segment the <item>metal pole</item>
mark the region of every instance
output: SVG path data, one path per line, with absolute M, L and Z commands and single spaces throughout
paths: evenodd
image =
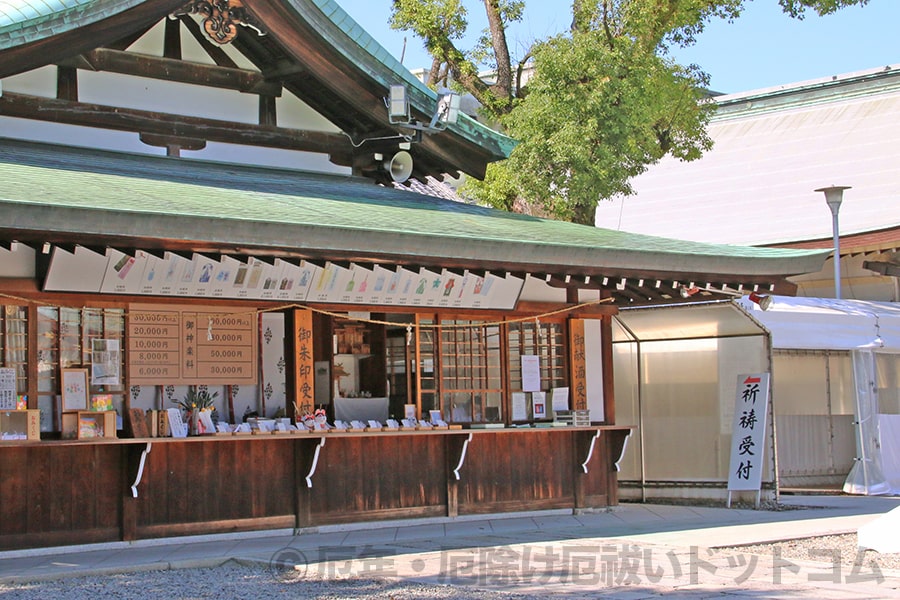
M 840 253 L 839 240 L 839 219 L 838 214 L 842 201 L 843 191 L 851 188 L 848 186 L 832 186 L 816 189 L 815 192 L 822 192 L 825 194 L 826 202 L 832 214 L 834 258 L 834 273 L 835 295 L 836 299 L 841 299 Z
M 839 224 L 839 219 L 838 214 L 839 210 L 839 206 L 832 208 L 833 241 L 834 253 L 834 271 L 835 293 L 835 299 L 842 299 L 841 288 L 840 259 Z

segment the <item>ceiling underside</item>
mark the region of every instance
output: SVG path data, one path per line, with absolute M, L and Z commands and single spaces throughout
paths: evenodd
M 0 78 L 54 63 L 60 67 L 57 98 L 50 99 L 8 94 L 0 98 L 0 114 L 87 126 L 134 131 L 159 145 L 184 147 L 231 138 L 234 143 L 327 153 L 332 162 L 384 180 L 373 154 L 397 152 L 399 143 L 416 131 L 390 123 L 384 101 L 391 84 L 404 83 L 409 87 L 413 119 L 429 120 L 438 98 L 397 64 L 375 56 L 318 9 L 314 0 L 288 0 L 281 2 L 244 2 L 258 28 L 236 25 L 236 36 L 230 45 L 255 67 L 241 69 L 220 46 L 211 42 L 203 31 L 204 21 L 181 10 L 182 2 L 145 2 L 105 17 L 87 21 L 79 27 L 57 34 L 34 35 L 36 39 L 18 44 L 0 44 Z M 128 111 L 112 105 L 88 105 L 78 102 L 78 70 L 107 70 L 140 77 L 172 78 L 176 72 L 182 83 L 222 87 L 259 95 L 259 123 L 255 132 L 234 123 Z M 413 157 L 413 177 L 418 179 L 462 172 L 481 178 L 488 163 L 506 157 L 513 142 L 464 116 L 459 124 L 439 133 L 421 135 L 409 150 Z M 274 98 L 284 93 L 293 94 L 343 132 L 329 135 L 277 126 Z M 165 43 L 156 56 L 128 52 L 128 48 L 152 27 L 166 22 Z M 182 60 L 180 36 L 191 35 L 208 53 L 203 63 Z

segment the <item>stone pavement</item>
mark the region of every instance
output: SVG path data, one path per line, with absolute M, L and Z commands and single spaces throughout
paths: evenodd
M 835 563 L 786 560 L 775 545 L 768 556 L 718 548 L 851 532 L 900 504 L 900 497 L 782 496 L 781 505 L 800 507 L 796 510 L 758 510 L 624 503 L 610 510 L 578 515 L 559 511 L 332 526 L 294 532 L 289 530 L 105 544 L 0 553 L 0 583 L 30 581 L 147 570 L 220 566 L 232 561 L 274 569 L 294 568 L 300 576 L 314 578 L 378 577 L 560 598 L 605 597 L 633 600 L 673 595 L 696 598 L 900 598 L 900 573 L 865 566 L 853 567 Z

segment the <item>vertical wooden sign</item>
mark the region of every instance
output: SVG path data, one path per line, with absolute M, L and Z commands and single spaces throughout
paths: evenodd
M 312 413 L 314 408 L 314 378 L 313 345 L 313 312 L 308 310 L 297 309 L 294 315 L 294 345 L 295 353 L 294 362 L 296 370 L 294 395 L 296 407 L 299 411 L 295 418 L 299 418 L 306 413 Z
M 569 319 L 569 356 L 571 391 L 572 409 L 583 410 L 588 408 L 587 397 L 588 393 L 586 363 L 585 322 L 581 319 Z

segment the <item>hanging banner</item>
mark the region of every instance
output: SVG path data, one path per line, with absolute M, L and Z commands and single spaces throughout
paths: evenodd
M 286 406 L 286 367 L 287 363 L 285 357 L 285 324 L 284 313 L 263 313 L 261 317 L 262 332 L 261 337 L 261 376 L 262 394 L 266 408 L 266 414 L 270 414 L 274 411 L 273 407 L 282 408 Z
M 760 491 L 761 485 L 769 395 L 769 373 L 739 375 L 738 380 L 732 431 L 732 438 L 728 485 L 728 491 Z

